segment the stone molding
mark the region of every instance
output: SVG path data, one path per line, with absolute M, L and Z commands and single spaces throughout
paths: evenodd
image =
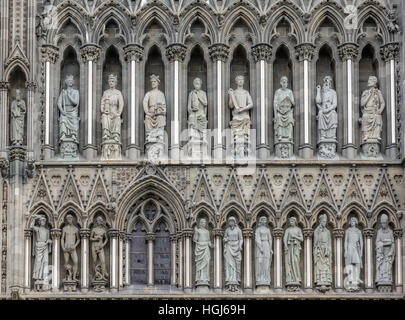
M 211 58 L 214 62 L 216 61 L 220 61 L 225 62 L 228 58 L 230 52 L 230 48 L 228 45 L 221 43 L 217 43 L 212 45 L 208 48 L 209 50 L 209 54 Z
M 101 52 L 100 46 L 99 46 L 95 44 L 86 44 L 80 48 L 80 50 L 81 56 L 84 62 L 92 61 L 96 62 L 99 59 L 100 55 L 100 50 Z
M 48 61 L 52 63 L 53 65 L 58 60 L 59 56 L 59 48 L 50 44 L 46 44 L 41 47 L 41 58 L 42 62 L 46 62 Z
M 391 42 L 393 43 L 388 43 L 380 47 L 380 53 L 383 60 L 387 62 L 391 60 L 397 60 L 399 59 L 400 51 L 400 47 L 398 42 Z
M 166 47 L 166 56 L 170 62 L 176 61 L 183 62 L 185 58 L 187 52 L 187 48 L 184 44 L 178 43 L 174 43 L 169 45 Z
M 296 46 L 295 45 L 295 50 L 296 58 L 301 62 L 305 60 L 312 61 L 314 55 L 315 49 L 316 48 L 314 44 L 310 43 L 303 43 Z
M 258 62 L 262 60 L 269 62 L 271 58 L 272 54 L 272 46 L 266 43 L 259 43 L 251 48 L 251 53 L 253 57 L 255 62 Z
M 339 53 L 339 55 L 342 61 L 346 61 L 350 59 L 352 60 L 356 59 L 359 53 L 359 45 L 358 45 L 355 43 L 344 43 L 338 47 Z
M 145 49 L 141 46 L 137 44 L 128 44 L 128 45 L 124 47 L 124 52 L 125 60 L 129 62 L 131 61 L 135 61 L 139 63 L 139 62 L 143 60 L 144 50 Z

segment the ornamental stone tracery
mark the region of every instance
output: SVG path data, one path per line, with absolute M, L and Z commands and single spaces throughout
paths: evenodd
M 198 295 L 281 297 L 292 292 L 299 297 L 353 298 L 370 297 L 396 298 L 404 295 L 403 237 L 404 179 L 403 89 L 404 39 L 400 27 L 405 16 L 405 6 L 399 1 L 358 1 L 354 20 L 344 1 L 249 1 L 245 0 L 203 1 L 77 1 L 57 0 L 38 2 L 29 10 L 16 10 L 23 2 L 1 2 L 0 11 L 6 14 L 0 25 L 1 40 L 0 61 L 0 147 L 2 247 L 0 297 L 50 297 L 71 295 L 83 297 L 98 292 L 100 297 L 146 295 L 156 288 L 163 296 Z M 25 113 L 14 106 L 23 100 Z M 66 138 L 72 140 L 71 150 L 66 150 Z M 352 250 L 361 241 L 363 250 Z M 64 87 L 69 78 L 73 83 Z

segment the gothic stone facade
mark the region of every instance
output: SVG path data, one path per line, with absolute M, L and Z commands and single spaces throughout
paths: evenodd
M 0 2 L 0 76 L 1 240 L 1 298 L 67 297 L 92 297 L 96 291 L 102 297 L 181 296 L 186 293 L 195 296 L 238 296 L 275 297 L 297 295 L 301 297 L 379 297 L 396 298 L 404 296 L 403 209 L 405 204 L 404 159 L 404 57 L 403 34 L 405 11 L 404 1 L 359 0 L 354 11 L 350 1 L 246 0 L 157 0 L 149 1 L 113 0 L 15 0 Z M 252 96 L 250 149 L 254 156 L 241 163 L 228 157 L 228 130 L 231 117 L 228 93 L 237 75 L 245 76 L 245 88 Z M 149 77 L 152 73 L 160 76 L 160 90 L 167 96 L 166 156 L 156 163 L 145 160 L 145 142 L 143 96 L 150 90 Z M 186 161 L 183 156 L 188 138 L 181 133 L 187 128 L 187 98 L 195 77 L 200 77 L 208 98 L 208 161 Z M 338 98 L 337 157 L 329 161 L 318 157 L 315 92 L 325 76 L 331 76 Z M 115 74 L 124 99 L 121 129 L 122 160 L 101 160 L 102 136 L 100 102 L 111 73 Z M 363 155 L 359 121 L 361 117 L 360 98 L 370 75 L 375 75 L 387 106 L 382 113 L 382 128 L 379 156 L 372 158 Z M 80 91 L 78 145 L 78 159 L 68 161 L 61 157 L 57 100 L 67 74 L 73 75 L 75 88 Z M 275 157 L 273 100 L 282 75 L 287 76 L 295 97 L 292 154 L 285 159 Z M 226 292 L 223 236 L 230 216 L 235 218 L 243 236 L 239 292 Z M 325 294 L 315 285 L 314 231 L 325 213 L 331 238 L 331 282 Z M 352 217 L 356 217 L 363 241 L 359 290 L 353 292 L 346 287 L 344 238 Z M 255 233 L 258 219 L 267 216 L 273 248 L 269 285 L 256 287 Z M 283 237 L 291 216 L 295 217 L 303 235 L 298 268 L 303 279 L 293 287 L 287 286 Z M 202 217 L 206 218 L 212 244 L 208 283 L 202 289 L 196 286 L 196 268 L 193 237 L 194 228 Z M 378 283 L 376 239 L 383 215 L 388 216 L 388 228 L 393 231 L 393 249 L 388 267 L 392 281 Z M 41 254 L 48 267 L 46 285 L 34 278 L 33 271 L 38 271 L 38 235 L 32 226 L 38 215 L 46 218 L 43 230 L 49 230 L 49 246 Z M 11 144 L 11 103 L 16 97 L 19 88 L 26 105 L 22 144 Z M 62 247 L 69 213 L 73 218 L 73 234 L 77 233 L 77 282 L 64 261 L 65 251 Z M 105 223 L 101 228 L 105 270 L 98 251 L 93 253 L 93 232 L 100 216 Z

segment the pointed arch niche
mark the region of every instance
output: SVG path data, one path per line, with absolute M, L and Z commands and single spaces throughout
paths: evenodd
M 371 76 L 376 76 L 378 79 L 378 62 L 375 56 L 375 50 L 371 44 L 367 44 L 363 49 L 361 54 L 361 58 L 359 62 L 359 87 L 360 93 L 367 89 L 368 78 Z
M 242 45 L 238 45 L 235 49 L 233 53 L 232 60 L 230 66 L 230 87 L 236 89 L 235 77 L 240 75 L 244 76 L 245 81 L 244 82 L 244 88 L 250 92 L 250 73 L 249 62 L 246 51 Z
M 20 67 L 16 67 L 10 74 L 9 81 L 9 100 L 8 107 L 9 105 L 8 120 L 9 125 L 8 127 L 6 141 L 8 145 L 11 145 L 10 137 L 10 133 L 11 127 L 10 128 L 11 120 L 11 104 L 16 98 L 16 90 L 19 89 L 21 93 L 21 98 L 25 103 L 27 109 L 27 94 L 25 86 L 26 78 L 25 74 Z M 26 130 L 27 124 L 27 113 L 25 113 L 24 122 L 24 128 L 23 145 L 27 144 Z
M 293 85 L 293 81 L 292 76 L 293 78 L 292 67 L 292 62 L 290 58 L 290 53 L 288 49 L 285 45 L 281 45 L 276 51 L 275 60 L 273 64 L 273 84 L 274 82 L 273 91 L 273 97 L 276 90 L 280 88 L 280 81 L 282 76 L 288 76 L 288 87 L 294 91 Z
M 316 65 L 316 85 L 320 84 L 322 86 L 324 77 L 327 76 L 331 76 L 333 80 L 333 89 L 336 90 L 336 71 L 335 62 L 333 58 L 333 55 L 332 50 L 329 46 L 325 44 L 320 50 L 319 52 L 318 59 Z
M 163 92 L 165 92 L 165 74 L 164 65 L 161 53 L 158 47 L 155 44 L 149 51 L 148 56 L 145 67 L 145 93 L 151 90 L 150 76 L 153 74 L 158 75 L 160 80 L 159 89 Z
M 120 60 L 119 52 L 115 46 L 110 46 L 107 50 L 105 56 L 105 58 L 103 66 L 103 83 L 102 88 L 103 92 L 109 88 L 108 85 L 108 78 L 110 74 L 115 74 L 118 78 L 117 89 L 121 91 L 122 91 L 122 66 Z
M 191 50 L 190 60 L 188 64 L 188 73 L 187 86 L 188 92 L 194 89 L 193 82 L 195 78 L 200 78 L 202 81 L 202 90 L 207 91 L 207 64 L 204 58 L 204 54 L 202 48 L 197 45 Z

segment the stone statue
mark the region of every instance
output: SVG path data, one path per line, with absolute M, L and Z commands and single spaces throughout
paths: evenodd
M 207 120 L 207 97 L 206 93 L 201 88 L 202 82 L 200 78 L 195 78 L 193 82 L 194 88 L 189 94 L 188 105 L 188 111 L 189 115 L 188 120 L 189 140 L 188 151 L 189 156 L 195 158 L 200 158 L 207 155 L 207 140 L 206 133 L 208 121 Z
M 332 252 L 331 235 L 330 231 L 326 228 L 327 220 L 327 214 L 321 214 L 319 218 L 319 223 L 318 227 L 314 231 L 313 249 L 314 265 L 314 281 L 319 291 L 326 291 L 330 289 L 332 282 Z
M 69 263 L 70 257 L 73 263 L 72 272 L 72 281 L 77 280 L 78 272 L 78 257 L 76 249 L 80 242 L 79 230 L 73 223 L 73 217 L 70 213 L 66 217 L 67 224 L 63 227 L 62 231 L 61 244 L 62 250 L 64 254 L 65 268 Z
M 391 229 L 388 224 L 388 217 L 386 214 L 382 214 L 380 218 L 381 228 L 378 230 L 376 238 L 376 283 L 378 287 L 383 286 L 391 286 L 393 282 L 392 271 L 392 267 L 395 255 L 395 245 L 393 233 Z
M 378 79 L 374 76 L 370 76 L 368 80 L 368 89 L 363 92 L 361 99 L 362 118 L 360 119 L 362 136 L 362 150 L 365 155 L 369 157 L 376 157 L 380 152 L 380 147 L 382 127 L 382 113 L 385 107 L 385 102 L 381 92 L 377 87 Z
M 116 88 L 117 84 L 117 76 L 112 74 L 108 78 L 109 89 L 107 89 L 103 94 L 101 102 L 101 109 L 102 139 L 102 160 L 121 160 L 121 116 L 124 105 L 124 101 L 122 93 Z
M 319 154 L 321 158 L 334 159 L 336 156 L 337 134 L 336 136 L 338 121 L 337 112 L 335 111 L 337 107 L 337 96 L 336 91 L 332 89 L 332 77 L 326 76 L 324 79 L 324 83 L 322 89 L 320 85 L 317 86 L 316 103 L 318 110 L 317 121 L 318 119 L 318 134 Z
M 94 225 L 91 231 L 90 237 L 92 257 L 94 265 L 94 271 L 95 275 L 101 271 L 101 281 L 107 281 L 108 274 L 106 268 L 106 263 L 105 259 L 104 248 L 108 241 L 106 226 L 105 222 L 102 216 L 98 216 L 95 220 Z
M 239 287 L 241 279 L 241 269 L 242 251 L 243 239 L 241 229 L 237 225 L 236 219 L 233 216 L 228 219 L 228 226 L 225 231 L 223 240 L 224 244 L 225 275 L 225 281 L 228 291 L 233 292 L 239 291 Z
M 20 146 L 23 144 L 24 136 L 24 126 L 26 110 L 26 105 L 24 100 L 22 100 L 21 90 L 17 88 L 15 92 L 16 95 L 15 100 L 11 104 L 11 111 L 10 136 L 11 144 L 15 146 Z
M 150 78 L 152 89 L 148 92 L 146 94 L 143 101 L 143 106 L 145 114 L 145 136 L 146 154 L 148 159 L 155 160 L 161 158 L 164 154 L 164 149 L 165 145 L 164 138 L 164 132 L 166 124 L 166 100 L 163 92 L 158 89 L 159 83 L 160 83 L 159 76 L 151 75 Z
M 345 273 L 348 275 L 345 281 L 344 285 L 347 291 L 359 291 L 359 286 L 362 282 L 360 278 L 360 273 L 362 266 L 363 244 L 363 240 L 361 231 L 357 228 L 358 222 L 357 217 L 352 217 L 350 220 L 350 227 L 346 230 L 344 242 Z
M 79 95 L 79 90 L 73 89 L 74 80 L 73 75 L 67 75 L 65 80 L 66 88 L 62 90 L 57 101 L 57 105 L 60 113 L 59 122 L 59 132 L 60 152 L 63 159 L 73 160 L 78 158 L 78 145 L 79 143 L 78 138 L 79 124 L 80 118 L 78 117 L 80 96 Z
M 301 259 L 301 243 L 304 239 L 303 236 L 302 231 L 298 226 L 296 217 L 290 217 L 289 220 L 290 226 L 286 230 L 284 234 L 283 240 L 284 246 L 285 266 L 286 278 L 286 285 L 291 287 L 294 289 L 298 289 L 301 285 L 302 278 L 301 277 L 300 261 Z
M 199 220 L 199 225 L 195 227 L 193 240 L 195 244 L 195 265 L 196 271 L 195 280 L 197 286 L 202 285 L 209 286 L 210 274 L 209 272 L 210 268 L 210 261 L 211 257 L 210 248 L 213 248 L 210 238 L 210 234 L 206 227 L 207 227 L 207 220 L 203 218 Z
M 255 232 L 255 270 L 256 286 L 269 286 L 271 281 L 270 271 L 272 259 L 273 252 L 272 247 L 272 237 L 270 231 L 268 227 L 268 221 L 267 217 L 263 216 L 259 218 L 258 226 Z
M 51 251 L 52 240 L 50 238 L 50 233 L 48 227 L 46 226 L 47 220 L 44 215 L 34 215 L 31 224 L 30 228 L 32 229 L 34 234 L 33 241 L 32 251 L 35 258 L 33 269 L 33 278 L 35 281 L 35 287 L 37 291 L 45 291 L 49 289 L 49 254 Z M 39 221 L 39 226 L 34 225 Z
M 293 154 L 293 135 L 294 121 L 293 108 L 295 104 L 294 96 L 292 91 L 288 87 L 288 78 L 285 76 L 283 76 L 280 81 L 281 87 L 275 92 L 274 99 L 274 123 L 275 137 L 276 153 L 276 157 L 285 158 L 290 158 Z
M 229 89 L 228 93 L 230 98 L 229 102 L 229 106 L 232 111 L 232 121 L 230 122 L 232 135 L 233 157 L 236 159 L 242 159 L 247 157 L 249 152 L 250 136 L 249 132 L 251 123 L 249 112 L 249 110 L 253 108 L 253 101 L 249 92 L 243 88 L 244 82 L 244 77 L 240 75 L 235 78 L 237 86 L 237 90 Z

